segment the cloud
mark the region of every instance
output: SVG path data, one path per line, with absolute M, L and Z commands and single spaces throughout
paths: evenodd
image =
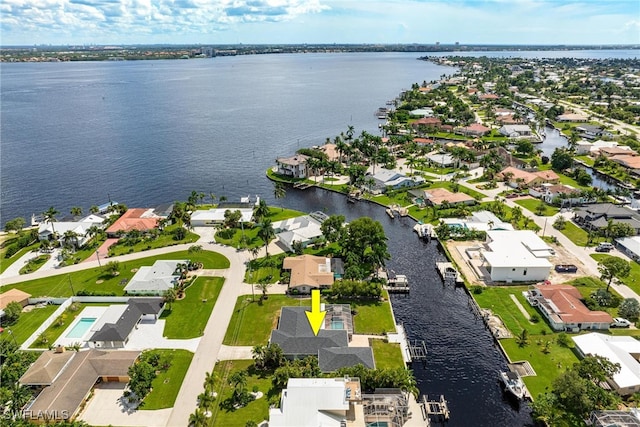
M 0 33 L 4 45 L 42 43 L 67 44 L 94 43 L 252 43 L 431 43 L 435 42 L 543 44 L 638 43 L 637 28 L 638 0 L 584 0 L 580 2 L 562 0 L 246 0 L 0 0 Z

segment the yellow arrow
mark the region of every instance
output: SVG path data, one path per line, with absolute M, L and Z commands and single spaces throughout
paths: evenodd
M 315 288 L 312 292 L 312 304 L 311 311 L 307 311 L 305 312 L 308 319 L 311 327 L 315 335 L 317 336 L 322 325 L 325 317 L 326 311 L 321 311 L 320 306 L 320 291 Z

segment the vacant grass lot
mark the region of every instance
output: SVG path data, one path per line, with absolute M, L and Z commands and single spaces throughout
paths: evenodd
M 223 361 L 216 364 L 214 371 L 219 379 L 213 388 L 219 393 L 212 410 L 212 416 L 207 425 L 218 427 L 245 427 L 247 421 L 253 420 L 257 424 L 268 418 L 269 404 L 270 397 L 278 402 L 278 392 L 272 389 L 270 374 L 257 372 L 252 369 L 253 361 L 243 360 Z M 248 371 L 247 381 L 245 389 L 251 392 L 255 388 L 264 394 L 261 398 L 250 402 L 247 406 L 237 409 L 228 403 L 233 391 L 233 387 L 229 382 L 229 378 L 235 371 Z
M 370 339 L 369 342 L 373 350 L 376 369 L 392 369 L 403 368 L 406 366 L 402 357 L 400 344 L 396 343 L 390 343 L 385 340 L 379 339 Z
M 570 221 L 565 221 L 565 228 L 559 231 L 575 244 L 583 247 L 587 245 L 588 239 L 588 234 L 587 232 Z
M 537 208 L 541 203 L 540 199 L 528 198 L 523 199 L 515 200 L 515 203 L 534 213 L 537 215 Z M 559 212 L 558 208 L 545 204 L 544 205 L 545 209 L 540 216 L 552 216 Z
M 179 251 L 160 255 L 120 263 L 120 274 L 114 277 L 106 273 L 99 267 L 76 272 L 27 281 L 5 286 L 3 290 L 17 288 L 29 293 L 34 297 L 44 296 L 59 297 L 71 296 L 81 290 L 111 293 L 118 295 L 123 295 L 124 281 L 129 281 L 135 272 L 131 270 L 144 266 L 150 266 L 158 259 L 189 259 L 195 262 L 202 262 L 205 269 L 222 269 L 229 268 L 230 264 L 229 260 L 219 253 L 204 251 L 193 253 L 186 251 Z
M 159 353 L 171 356 L 171 365 L 166 372 L 160 372 L 153 381 L 151 392 L 146 396 L 140 409 L 145 410 L 151 410 L 169 408 L 173 407 L 180 388 L 193 357 L 193 353 L 186 350 L 168 350 L 153 350 Z
M 162 313 L 161 318 L 166 319 L 164 332 L 164 336 L 171 339 L 188 339 L 202 336 L 204 330 L 215 304 L 224 282 L 224 278 L 218 277 L 199 277 L 186 289 L 184 299 L 174 302 L 170 309 L 165 309 Z
M 3 324 L 4 331 L 0 335 L 1 339 L 12 340 L 15 338 L 16 342 L 20 345 L 28 339 L 36 330 L 57 308 L 57 306 L 51 305 L 47 305 L 41 308 L 35 308 L 29 312 L 22 312 L 17 323 L 13 325 L 9 325 Z M 11 334 L 7 333 L 11 330 Z
M 178 225 L 173 225 L 166 228 L 164 232 L 155 239 L 144 239 L 140 242 L 132 246 L 121 244 L 112 245 L 109 249 L 109 255 L 110 257 L 131 253 L 160 248 L 174 245 L 197 242 L 199 236 L 193 232 L 187 231 L 184 239 L 178 240 L 174 239 L 172 232 L 176 227 Z

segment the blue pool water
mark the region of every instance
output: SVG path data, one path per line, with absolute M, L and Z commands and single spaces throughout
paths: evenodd
M 341 320 L 332 320 L 331 323 L 331 329 L 336 330 L 340 330 L 345 329 L 344 326 L 344 322 Z
M 388 423 L 383 421 L 378 421 L 373 423 L 367 424 L 367 427 L 388 427 Z
M 81 318 L 66 336 L 68 338 L 82 338 L 84 335 L 90 328 L 96 320 L 96 318 Z

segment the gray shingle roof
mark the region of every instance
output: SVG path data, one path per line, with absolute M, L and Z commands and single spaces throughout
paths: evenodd
M 109 341 L 120 342 L 125 340 L 129 335 L 142 316 L 146 314 L 157 314 L 161 311 L 163 303 L 163 298 L 143 298 L 135 299 L 133 298 L 128 300 L 128 306 L 116 323 L 107 323 L 103 325 L 101 329 L 93 334 L 89 340 L 93 342 L 105 342 Z
M 320 348 L 318 355 L 318 359 L 320 370 L 323 372 L 332 372 L 344 367 L 352 367 L 361 364 L 370 369 L 375 369 L 375 365 L 373 355 L 373 350 L 369 347 L 341 347 L 337 348 Z

